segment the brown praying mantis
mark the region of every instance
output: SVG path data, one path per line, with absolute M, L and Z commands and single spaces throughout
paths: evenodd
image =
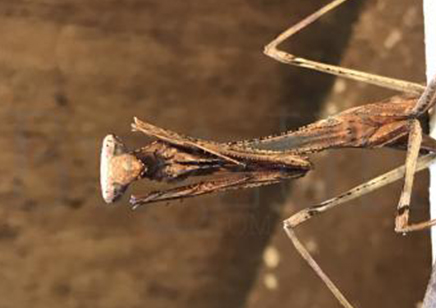
M 354 188 L 339 196 L 312 207 L 304 209 L 284 221 L 284 229 L 298 251 L 325 283 L 344 307 L 353 307 L 318 265 L 295 235 L 293 228 L 316 215 L 377 188 L 404 177 L 404 185 L 397 208 L 394 231 L 403 233 L 423 229 L 436 224 L 434 220 L 409 225 L 410 202 L 414 173 L 426 167 L 436 159 L 435 153 L 419 157 L 420 152 L 436 152 L 436 141 L 423 133 L 418 118 L 427 112 L 436 102 L 436 79 L 432 80 L 427 86 L 370 74 L 300 58 L 279 49 L 279 44 L 310 24 L 326 13 L 347 0 L 336 0 L 291 27 L 265 47 L 265 54 L 283 63 L 304 67 L 401 91 L 407 94 L 392 97 L 380 102 L 350 109 L 328 118 L 290 132 L 258 139 L 226 143 L 217 143 L 185 136 L 143 122 L 135 118 L 132 128 L 158 140 L 134 151 L 128 151 L 122 142 L 115 135 L 108 135 L 103 142 L 101 166 L 101 183 L 104 200 L 109 203 L 119 198 L 133 181 L 145 178 L 152 180 L 177 183 L 195 176 L 209 176 L 213 178 L 163 191 L 158 191 L 142 196 L 132 196 L 130 202 L 134 208 L 153 202 L 174 200 L 233 189 L 247 188 L 277 183 L 287 179 L 304 176 L 312 167 L 307 155 L 329 149 L 350 148 L 375 148 L 388 147 L 407 150 L 406 165 Z

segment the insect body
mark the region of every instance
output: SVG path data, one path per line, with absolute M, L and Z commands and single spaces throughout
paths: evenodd
M 108 203 L 116 201 L 133 181 L 145 178 L 151 180 L 172 183 L 182 182 L 188 178 L 198 176 L 213 176 L 213 179 L 205 180 L 192 184 L 163 191 L 156 191 L 143 196 L 132 196 L 130 200 L 131 204 L 136 207 L 142 204 L 190 197 L 233 189 L 253 187 L 281 182 L 286 179 L 304 176 L 311 169 L 311 165 L 305 156 L 274 151 L 247 149 L 187 137 L 172 132 L 135 119 L 134 129 L 142 132 L 147 135 L 159 139 L 143 147 L 129 152 L 119 138 L 113 135 L 106 136 L 103 142 L 101 165 L 101 184 L 104 200 Z
M 130 201 L 134 208 L 146 203 L 191 197 L 231 189 L 246 188 L 277 183 L 287 179 L 304 176 L 312 168 L 307 155 L 329 149 L 352 148 L 362 148 L 369 149 L 389 147 L 408 151 L 405 167 L 401 167 L 355 188 L 335 198 L 300 211 L 284 221 L 284 229 L 298 251 L 324 282 L 344 307 L 353 307 L 318 265 L 295 235 L 294 228 L 300 224 L 316 215 L 377 188 L 404 177 L 404 185 L 397 208 L 395 231 L 402 233 L 424 229 L 436 224 L 435 220 L 409 224 L 410 202 L 414 173 L 424 168 L 436 159 L 436 141 L 422 132 L 419 118 L 436 104 L 436 77 L 426 86 L 326 64 L 294 56 L 277 48 L 279 44 L 346 0 L 335 0 L 285 31 L 264 48 L 265 54 L 283 63 L 312 69 L 401 91 L 407 94 L 400 96 L 395 96 L 379 102 L 349 109 L 331 117 L 313 123 L 294 131 L 256 139 L 226 143 L 219 143 L 183 136 L 135 119 L 132 128 L 158 140 L 142 148 L 129 152 L 115 136 L 109 134 L 103 143 L 101 174 L 101 184 L 105 201 L 112 202 L 121 196 L 131 182 L 143 178 L 168 182 L 182 182 L 193 176 L 210 176 L 212 179 L 163 191 L 158 191 L 142 196 L 132 196 Z M 423 152 L 433 152 L 429 156 L 418 157 Z

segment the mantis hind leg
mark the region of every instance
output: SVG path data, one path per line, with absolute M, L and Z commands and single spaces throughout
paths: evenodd
M 411 195 L 416 167 L 417 160 L 419 153 L 422 140 L 422 130 L 419 121 L 415 119 L 409 121 L 410 125 L 409 132 L 409 136 L 405 169 L 405 176 L 404 183 L 399 202 L 397 208 L 397 213 L 395 221 L 395 232 L 404 232 L 408 228 L 408 224 L 410 209 L 410 205 Z
M 404 184 L 399 203 L 397 209 L 397 213 L 395 223 L 395 231 L 401 233 L 418 230 L 421 230 L 436 225 L 436 219 L 420 223 L 409 224 L 410 205 L 411 193 L 416 166 L 416 162 L 420 151 L 423 138 L 422 130 L 419 121 L 415 119 L 410 120 L 408 120 L 410 124 L 408 141 L 407 146 L 406 171 Z M 429 83 L 424 92 L 419 99 L 417 103 L 410 113 L 409 117 L 416 117 L 425 112 L 435 104 L 436 100 L 436 78 L 433 78 Z M 425 142 L 434 146 L 435 141 L 430 138 L 432 137 L 426 136 Z
M 322 280 L 338 300 L 344 308 L 354 308 L 353 306 L 346 298 L 339 289 L 332 281 L 313 258 L 307 249 L 300 241 L 296 235 L 295 232 L 290 225 L 288 225 L 286 219 L 284 222 L 284 230 L 298 252 L 309 265 Z
M 395 169 L 358 186 L 340 195 L 325 201 L 317 205 L 301 210 L 284 221 L 284 228 L 287 235 L 290 239 L 298 252 L 327 286 L 334 295 L 343 306 L 348 308 L 353 307 L 316 262 L 302 243 L 298 239 L 294 230 L 297 226 L 318 215 L 346 202 L 350 201 L 384 186 L 403 178 L 406 170 L 405 165 Z M 433 163 L 436 159 L 436 154 L 430 154 L 418 158 L 415 172 L 423 170 Z
M 290 53 L 278 49 L 278 45 L 317 20 L 322 16 L 348 0 L 335 0 L 320 9 L 289 28 L 283 32 L 276 38 L 264 47 L 264 53 L 278 61 L 286 64 L 310 69 L 342 77 L 375 85 L 390 89 L 396 90 L 407 93 L 418 94 L 421 94 L 426 87 L 420 84 L 401 80 L 363 72 L 356 70 L 328 64 L 311 60 L 296 56 Z

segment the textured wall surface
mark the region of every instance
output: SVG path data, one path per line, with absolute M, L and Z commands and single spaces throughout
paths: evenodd
M 190 135 L 224 141 L 265 135 L 306 124 L 322 116 L 391 94 L 369 86 L 348 82 L 336 82 L 333 93 L 328 95 L 333 78 L 280 64 L 262 55 L 262 46 L 284 29 L 328 1 L 264 0 L 186 1 L 131 0 L 126 1 L 34 0 L 0 1 L 0 148 L 0 168 L 4 180 L 0 182 L 0 307 L 243 307 L 337 307 L 335 300 L 293 250 L 281 231 L 280 221 L 292 212 L 341 192 L 402 162 L 405 155 L 391 151 L 343 151 L 314 157 L 317 169 L 305 178 L 294 182 L 290 193 L 288 184 L 258 190 L 240 191 L 147 208 L 136 212 L 129 211 L 126 198 L 113 206 L 104 206 L 98 186 L 99 144 L 106 133 L 118 133 L 132 149 L 149 141 L 128 131 L 133 116 Z M 393 214 L 401 185 L 393 185 L 346 208 L 320 217 L 301 229 L 302 238 L 335 281 L 359 307 L 411 307 L 423 296 L 430 261 L 425 233 L 402 237 L 393 233 Z M 423 80 L 421 7 L 409 1 L 372 0 L 359 7 L 357 2 L 348 4 L 298 36 L 285 47 L 295 53 L 335 63 L 344 55 L 343 64 L 357 68 L 412 80 Z M 426 212 L 425 182 L 416 186 L 415 215 Z M 131 188 L 136 192 L 153 189 L 155 185 L 144 181 Z

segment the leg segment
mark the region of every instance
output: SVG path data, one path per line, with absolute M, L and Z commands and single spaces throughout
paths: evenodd
M 133 210 L 143 205 L 156 202 L 167 201 L 178 199 L 185 199 L 185 198 L 237 189 L 250 188 L 279 183 L 287 179 L 303 176 L 305 172 L 301 173 L 297 172 L 293 173 L 282 172 L 278 169 L 277 171 L 253 172 L 242 174 L 231 175 L 215 180 L 204 181 L 189 185 L 177 187 L 169 190 L 153 192 L 142 196 L 131 196 L 130 200 Z
M 286 233 L 299 253 L 326 285 L 342 305 L 344 307 L 349 308 L 353 307 L 325 273 L 313 258 L 302 243 L 300 242 L 295 233 L 294 228 L 313 217 L 346 202 L 359 197 L 372 191 L 391 183 L 404 177 L 406 172 L 406 166 L 402 166 L 373 179 L 350 190 L 334 198 L 325 201 L 315 206 L 301 210 L 284 221 L 284 229 Z M 430 154 L 417 159 L 415 172 L 420 171 L 426 168 L 436 160 L 436 154 Z M 425 223 L 414 225 L 413 226 L 418 227 Z
M 280 62 L 287 64 L 306 68 L 346 78 L 364 82 L 399 91 L 409 93 L 420 94 L 423 92 L 425 87 L 419 84 L 367 73 L 355 70 L 314 61 L 299 57 L 278 49 L 278 45 L 293 35 L 309 25 L 318 19 L 323 15 L 332 10 L 347 0 L 335 0 L 320 9 L 307 17 L 295 25 L 292 26 L 282 33 L 264 48 L 264 53 Z
M 418 154 L 420 149 L 422 138 L 422 131 L 419 122 L 416 120 L 411 120 L 411 124 L 409 136 L 408 149 L 405 170 L 405 181 L 399 203 L 397 209 L 397 214 L 395 222 L 395 232 L 404 233 L 412 231 L 416 231 L 431 227 L 431 226 L 436 225 L 436 219 L 413 224 L 409 224 L 410 206 L 411 193 Z
M 405 166 L 402 166 L 395 169 L 358 186 L 357 186 L 342 194 L 333 198 L 327 200 L 319 204 L 302 210 L 301 210 L 284 221 L 289 227 L 294 228 L 315 216 L 342 204 L 362 196 L 396 181 L 404 177 L 405 173 Z M 427 168 L 430 165 L 436 160 L 436 154 L 430 154 L 425 156 L 418 158 L 417 162 L 416 171 L 417 172 Z
M 418 100 L 415 106 L 408 115 L 412 117 L 416 118 L 422 115 L 435 105 L 436 101 L 436 75 L 427 85 L 424 91 Z
M 184 136 L 169 130 L 164 129 L 142 121 L 135 117 L 134 118 L 134 122 L 132 125 L 132 131 L 139 131 L 147 135 L 164 141 L 177 146 L 186 146 L 199 149 L 235 164 L 236 165 L 244 165 L 239 161 L 234 159 L 226 155 L 221 154 L 215 149 L 216 145 L 212 142 L 207 141 L 198 139 L 193 139 L 187 136 Z
M 326 284 L 329 289 L 339 301 L 343 307 L 348 308 L 353 308 L 353 307 L 341 292 L 331 280 L 324 272 L 321 268 L 313 258 L 309 252 L 305 247 L 299 240 L 294 231 L 291 227 L 287 225 L 285 220 L 284 225 L 284 229 L 288 237 L 289 237 L 297 251 L 298 251 L 303 258 L 316 273 L 322 280 Z
M 415 170 L 416 168 L 416 163 L 419 153 L 420 146 L 422 141 L 422 130 L 418 120 L 410 120 L 410 125 L 408 145 L 405 169 L 405 177 L 403 189 L 401 195 L 400 200 L 397 207 L 397 214 L 395 222 L 395 232 L 403 232 L 408 227 L 408 223 L 410 210 L 410 202 Z

